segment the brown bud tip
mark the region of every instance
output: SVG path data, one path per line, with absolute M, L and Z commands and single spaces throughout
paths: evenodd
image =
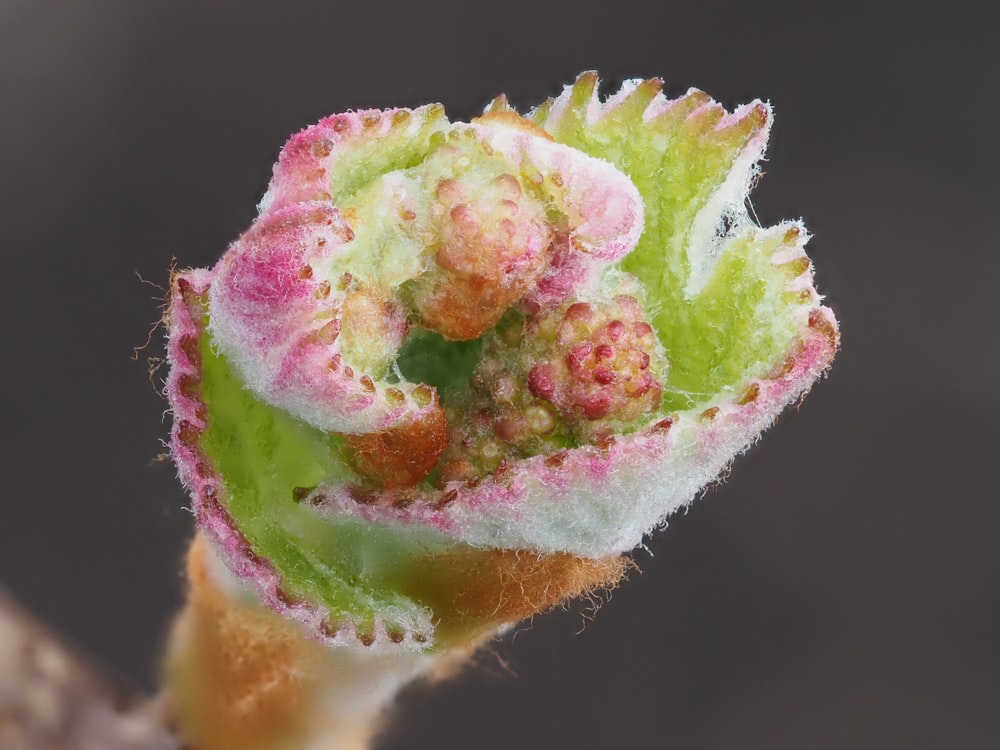
M 447 445 L 448 439 L 448 425 L 444 410 L 436 402 L 423 419 L 407 423 L 379 432 L 347 436 L 347 444 L 352 453 L 352 464 L 357 471 L 380 488 L 393 489 L 413 486 L 425 479 L 438 462 Z

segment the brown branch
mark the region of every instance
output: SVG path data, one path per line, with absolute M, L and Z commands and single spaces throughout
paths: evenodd
M 4 590 L 0 587 L 0 750 L 179 750 L 179 746 L 164 726 L 161 712 L 154 703 L 121 689 L 96 666 L 18 606 Z

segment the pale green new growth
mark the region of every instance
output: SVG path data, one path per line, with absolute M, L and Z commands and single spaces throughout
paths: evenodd
M 671 361 L 664 400 L 665 411 L 693 408 L 760 376 L 786 353 L 795 332 L 795 306 L 782 292 L 790 279 L 788 270 L 771 262 L 773 254 L 786 242 L 784 229 L 762 231 L 750 222 L 742 205 L 744 185 L 738 185 L 737 206 L 728 207 L 731 225 L 722 242 L 719 260 L 703 288 L 688 295 L 693 267 L 705 263 L 703 243 L 710 238 L 694 236 L 699 215 L 722 188 L 749 143 L 762 137 L 769 114 L 759 106 L 721 130 L 715 129 L 725 111 L 700 92 L 690 93 L 648 118 L 645 113 L 660 93 L 658 80 L 641 81 L 617 106 L 608 108 L 591 121 L 587 116 L 597 81 L 596 76 L 584 74 L 572 89 L 570 107 L 553 112 L 549 102 L 530 115 L 559 141 L 612 162 L 630 177 L 644 198 L 647 224 L 636 248 L 622 261 L 621 268 L 636 275 L 645 287 L 654 325 Z

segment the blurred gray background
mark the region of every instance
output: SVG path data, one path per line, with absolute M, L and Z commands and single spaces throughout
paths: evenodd
M 540 102 L 584 69 L 598 68 L 610 90 L 628 77 L 662 75 L 671 95 L 697 85 L 730 107 L 758 96 L 772 101 L 777 117 L 763 179 L 752 199 L 762 223 L 803 216 L 815 236 L 809 247 L 821 289 L 842 320 L 844 346 L 828 379 L 734 466 L 731 478 L 652 538 L 636 573 L 591 621 L 584 606 L 541 617 L 480 656 L 481 666 L 443 685 L 408 691 L 380 748 L 669 748 L 702 749 L 983 748 L 1000 746 L 1000 494 L 995 476 L 1000 410 L 997 306 L 1000 105 L 995 13 L 957 1 L 926 10 L 889 1 L 811 8 L 805 3 L 612 2 L 377 3 L 150 0 L 4 0 L 0 5 L 0 188 L 3 454 L 0 511 L 0 579 L 26 603 L 128 679 L 151 687 L 168 618 L 180 601 L 179 557 L 192 526 L 172 466 L 154 461 L 169 430 L 143 361 L 130 358 L 158 316 L 157 290 L 137 277 L 164 285 L 169 265 L 210 265 L 253 218 L 276 153 L 289 134 L 326 114 L 351 108 L 443 102 L 454 119 L 467 119 L 499 91 L 523 108 Z

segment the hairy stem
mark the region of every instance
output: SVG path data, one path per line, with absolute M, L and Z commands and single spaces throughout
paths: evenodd
M 419 677 L 449 669 L 473 650 L 473 645 L 430 654 L 398 650 L 331 649 L 309 639 L 299 626 L 259 604 L 227 573 L 203 539 L 197 537 L 188 556 L 189 601 L 174 626 L 168 647 L 166 678 L 171 713 L 192 750 L 314 748 L 326 750 L 365 750 L 379 727 L 381 717 L 404 685 Z

